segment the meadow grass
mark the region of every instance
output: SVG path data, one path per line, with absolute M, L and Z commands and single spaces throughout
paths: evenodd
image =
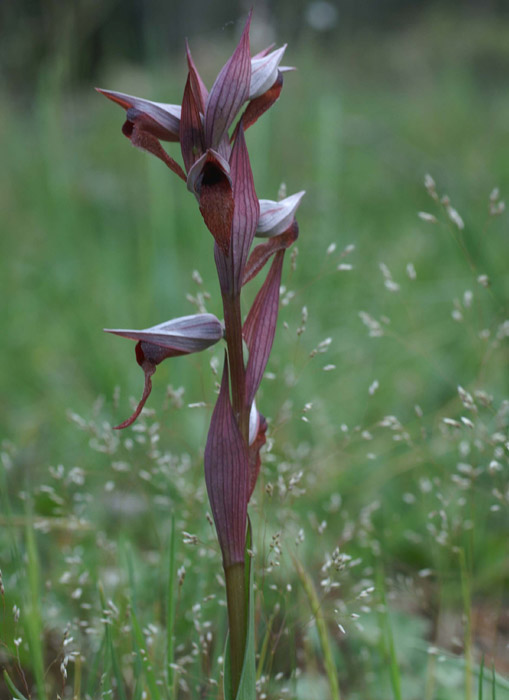
M 300 70 L 285 78 L 285 97 L 248 135 L 259 197 L 275 198 L 284 176 L 289 193 L 304 186 L 308 193 L 299 214 L 298 254 L 286 260 L 280 326 L 258 403 L 270 420 L 269 440 L 253 505 L 259 698 L 437 699 L 509 698 L 507 621 L 509 466 L 507 214 L 497 210 L 509 190 L 506 150 L 509 98 L 492 66 L 509 66 L 503 26 L 465 25 L 461 40 L 440 34 L 432 20 L 384 40 L 368 36 L 337 49 L 307 43 L 287 56 Z M 86 90 L 61 84 L 57 63 L 41 72 L 39 88 L 24 108 L 8 99 L 0 130 L 4 167 L 0 192 L 4 224 L 0 259 L 3 371 L 0 375 L 2 466 L 0 659 L 20 697 L 220 698 L 225 631 L 224 582 L 216 575 L 219 553 L 207 506 L 201 459 L 222 350 L 173 360 L 158 368 L 148 409 L 133 429 L 118 436 L 111 428 L 130 413 L 129 397 L 141 393 L 142 376 L 129 343 L 101 334 L 101 327 L 145 327 L 183 313 L 181 304 L 220 313 L 211 260 L 212 242 L 191 199 L 161 164 L 132 149 L 120 133 L 121 113 Z M 177 64 L 169 85 L 167 64 L 149 70 L 113 67 L 100 84 L 136 94 L 176 98 L 185 68 Z

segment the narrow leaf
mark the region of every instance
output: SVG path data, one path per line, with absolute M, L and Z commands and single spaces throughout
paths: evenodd
M 110 660 L 117 686 L 117 693 L 119 700 L 126 700 L 126 696 L 124 686 L 124 681 L 113 643 L 111 631 L 111 625 L 108 619 L 104 623 L 106 646 L 110 656 Z M 106 612 L 107 608 L 106 600 L 103 587 L 101 583 L 99 583 L 99 593 L 101 602 L 102 610 Z
M 268 361 L 275 334 L 279 300 L 279 293 L 284 255 L 284 251 L 278 251 L 267 276 L 255 299 L 244 324 L 243 332 L 249 351 L 249 357 L 246 370 L 246 399 L 249 405 L 254 398 L 259 386 Z
M 199 74 L 193 60 L 189 46 L 186 39 L 186 53 L 191 83 L 192 90 L 198 105 L 201 113 L 204 114 L 208 95 L 208 91 Z
M 28 700 L 16 687 L 12 681 L 6 669 L 4 669 L 3 673 L 4 679 L 9 690 L 12 695 L 14 700 Z
M 263 268 L 273 254 L 279 251 L 283 251 L 293 244 L 298 237 L 298 223 L 294 220 L 288 230 L 281 234 L 270 239 L 254 248 L 249 258 L 244 272 L 243 281 L 243 286 L 255 277 Z
M 278 100 L 282 90 L 283 84 L 283 75 L 278 71 L 274 83 L 263 93 L 250 101 L 247 106 L 242 117 L 242 124 L 245 131 L 251 126 Z
M 182 104 L 182 115 L 180 125 L 180 139 L 182 155 L 187 173 L 192 166 L 204 153 L 204 140 L 202 119 L 200 114 L 200 110 L 192 84 L 191 70 L 190 70 L 185 87 Z
M 478 683 L 478 700 L 483 700 L 483 687 L 484 677 L 485 657 L 483 653 L 481 660 L 481 663 L 479 672 Z
M 29 647 L 32 671 L 35 677 L 38 699 L 47 700 L 46 686 L 45 681 L 44 652 L 42 645 L 43 632 L 40 585 L 40 564 L 38 555 L 32 516 L 31 503 L 27 501 L 25 540 L 26 544 L 26 581 L 27 607 L 26 612 L 23 616 L 25 631 Z
M 304 591 L 307 597 L 312 613 L 314 617 L 322 651 L 324 667 L 328 678 L 330 690 L 330 696 L 331 700 L 340 700 L 340 692 L 337 669 L 336 668 L 326 623 L 323 613 L 322 606 L 312 579 L 308 572 L 306 571 L 298 559 L 292 555 L 292 559 Z
M 153 663 L 148 656 L 146 641 L 136 615 L 134 608 L 131 608 L 131 623 L 133 634 L 133 638 L 136 655 L 140 659 L 141 663 L 150 693 L 151 700 L 163 700 L 158 686 L 156 675 L 153 668 Z
M 205 114 L 205 141 L 207 147 L 216 148 L 228 130 L 243 103 L 248 99 L 251 74 L 251 65 L 249 40 L 250 14 L 238 45 L 231 57 L 219 73 L 208 97 Z
M 234 200 L 235 204 L 234 208 L 231 239 L 234 291 L 239 291 L 241 286 L 244 268 L 248 257 L 250 248 L 258 225 L 260 208 L 255 189 L 252 172 L 243 129 L 241 128 L 237 134 L 232 152 L 230 164 Z
M 225 358 L 220 392 L 213 412 L 204 455 L 205 477 L 208 494 L 225 567 L 236 563 L 243 562 L 246 533 L 247 505 L 249 482 L 249 467 L 246 447 L 232 409 L 229 393 L 228 362 Z
M 167 655 L 167 679 L 170 692 L 172 692 L 174 681 L 174 671 L 173 667 L 174 661 L 174 632 L 176 612 L 176 604 L 177 600 L 176 589 L 176 537 L 175 516 L 172 512 L 171 521 L 171 530 L 169 548 L 169 559 L 166 601 L 167 609 L 166 613 Z

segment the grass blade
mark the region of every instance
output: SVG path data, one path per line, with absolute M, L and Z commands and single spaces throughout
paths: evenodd
M 323 660 L 329 683 L 332 700 L 340 700 L 340 691 L 337 671 L 335 665 L 326 624 L 321 607 L 321 605 L 312 580 L 301 564 L 296 558 L 292 556 L 293 562 L 299 578 L 310 605 L 315 621 L 324 659 Z
M 123 541 L 122 546 L 126 562 L 130 592 L 131 607 L 135 614 L 137 614 L 137 601 L 134 568 L 132 552 L 128 544 Z M 136 681 L 135 689 L 133 695 L 133 700 L 141 700 L 143 695 L 142 670 L 142 662 L 135 642 L 133 639 L 136 652 L 136 656 L 134 662 L 134 669 Z
M 13 700 L 28 700 L 16 687 L 10 678 L 8 674 L 7 670 L 4 669 L 3 675 L 7 686 L 9 690 L 13 697 Z
M 479 671 L 478 694 L 478 700 L 483 700 L 483 690 L 484 672 L 484 668 L 485 660 L 484 653 L 481 660 L 480 670 Z
M 257 674 L 257 680 L 259 680 L 262 675 L 269 644 L 272 629 L 275 618 L 275 613 L 270 616 L 261 649 L 258 663 Z
M 461 587 L 465 619 L 466 621 L 464 633 L 465 679 L 465 700 L 471 700 L 472 696 L 472 632 L 470 588 L 465 553 L 464 549 L 459 549 L 459 556 Z
M 26 540 L 26 552 L 27 556 L 29 613 L 24 618 L 24 624 L 32 662 L 32 668 L 35 678 L 38 696 L 39 700 L 47 700 L 42 642 L 42 619 L 40 607 L 40 571 L 34 532 L 32 522 L 31 513 L 27 513 Z
M 394 700 L 402 700 L 401 689 L 401 681 L 399 667 L 394 640 L 386 598 L 385 587 L 383 570 L 379 570 L 378 579 L 378 586 L 381 593 L 383 610 L 381 614 L 381 627 L 385 634 L 385 644 L 389 662 L 389 668 Z
M 131 610 L 131 621 L 134 637 L 135 645 L 135 649 L 137 656 L 140 660 L 143 668 L 145 677 L 149 688 L 151 700 L 161 700 L 161 696 L 152 664 L 145 649 L 146 645 L 142 630 L 133 607 Z
M 171 528 L 169 550 L 169 563 L 166 602 L 167 608 L 167 680 L 170 691 L 173 691 L 175 673 L 173 668 L 174 660 L 174 634 L 176 607 L 176 546 L 175 517 L 172 512 L 171 523 Z
M 98 675 L 100 662 L 104 655 L 104 651 L 106 643 L 106 638 L 104 634 L 100 646 L 98 650 L 95 655 L 91 665 L 90 670 L 87 675 L 86 695 L 93 697 L 98 694 L 95 687 L 94 687 L 97 682 Z
M 107 650 L 109 653 L 111 664 L 116 681 L 117 689 L 117 693 L 119 700 L 127 700 L 124 688 L 124 681 L 113 644 L 110 623 L 106 620 L 104 624 L 105 626 L 105 639 Z M 99 592 L 103 611 L 107 611 L 107 605 L 102 584 L 99 584 Z

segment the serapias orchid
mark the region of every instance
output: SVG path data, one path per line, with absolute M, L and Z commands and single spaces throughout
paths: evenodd
M 138 417 L 150 393 L 152 376 L 157 365 L 165 359 L 202 350 L 224 338 L 226 350 L 219 395 L 212 416 L 204 457 L 206 485 L 221 549 L 226 581 L 230 636 L 229 640 L 232 698 L 236 697 L 243 665 L 255 660 L 245 658 L 247 607 L 244 576 L 248 504 L 260 470 L 260 449 L 265 441 L 267 423 L 256 407 L 255 398 L 265 371 L 275 336 L 282 271 L 285 251 L 298 237 L 298 229 L 295 214 L 304 193 L 299 192 L 278 202 L 257 198 L 244 132 L 280 97 L 285 69 L 279 65 L 286 46 L 274 50 L 270 47 L 251 58 L 249 38 L 250 16 L 237 47 L 218 75 L 209 92 L 199 74 L 187 46 L 188 74 L 181 105 L 153 102 L 110 90 L 98 90 L 127 111 L 122 131 L 134 145 L 154 154 L 184 181 L 196 198 L 205 223 L 214 238 L 214 256 L 222 297 L 224 323 L 209 313 L 183 317 L 141 331 L 112 329 L 108 331 L 137 341 L 136 357 L 145 374 L 145 387 L 141 401 L 131 417 L 118 427 L 127 427 Z M 243 323 L 240 298 L 243 285 L 253 279 L 272 258 L 272 264 Z M 179 164 L 161 145 L 161 141 L 179 142 L 183 165 Z M 267 240 L 250 250 L 257 235 Z M 247 362 L 244 357 L 244 342 L 248 352 Z

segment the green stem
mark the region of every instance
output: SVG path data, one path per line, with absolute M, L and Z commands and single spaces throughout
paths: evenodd
M 225 569 L 229 632 L 230 659 L 231 665 L 231 684 L 234 698 L 236 697 L 240 681 L 244 660 L 247 630 L 247 617 L 245 579 L 245 563 L 237 563 Z

